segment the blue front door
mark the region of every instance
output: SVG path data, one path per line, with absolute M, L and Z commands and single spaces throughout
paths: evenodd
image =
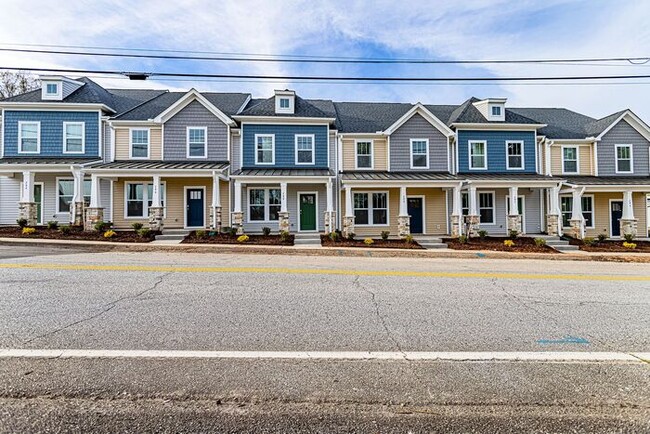
M 192 188 L 186 190 L 186 227 L 204 227 L 204 189 L 190 189 Z
M 410 232 L 415 234 L 419 234 L 423 233 L 423 198 L 407 198 L 408 208 L 408 213 L 410 217 Z
M 610 203 L 611 211 L 611 236 L 613 237 L 620 236 L 620 219 L 622 218 L 622 214 L 623 202 L 621 201 L 613 201 Z

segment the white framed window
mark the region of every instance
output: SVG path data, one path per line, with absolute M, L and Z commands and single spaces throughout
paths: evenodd
M 74 197 L 74 179 L 70 178 L 57 178 L 57 195 L 56 200 L 57 204 L 56 213 L 61 214 L 69 213 L 71 209 L 71 205 Z M 85 205 L 89 207 L 91 195 L 91 180 L 83 180 L 83 201 Z
M 615 144 L 616 156 L 616 173 L 633 173 L 633 146 L 629 144 Z
M 295 135 L 295 164 L 300 165 L 304 165 L 315 164 L 315 149 L 314 151 L 315 143 L 315 135 Z
M 581 200 L 583 217 L 585 221 L 585 227 L 591 229 L 595 228 L 594 215 L 594 195 L 583 195 Z M 572 214 L 573 203 L 573 199 L 572 195 L 564 195 L 560 197 L 560 205 L 562 217 L 562 224 L 564 228 L 571 227 L 570 222 Z
M 410 150 L 411 154 L 410 163 L 410 169 L 429 169 L 429 139 L 410 139 Z
M 487 157 L 486 153 L 487 143 L 486 141 L 468 141 L 469 155 L 469 170 L 483 170 L 487 169 Z
M 278 221 L 281 207 L 281 189 L 277 188 L 250 188 L 248 191 L 248 210 L 249 208 L 248 219 L 249 222 L 265 222 Z
M 501 116 L 502 114 L 502 110 L 501 106 L 492 106 L 491 108 L 491 112 L 492 116 Z
M 130 131 L 130 157 L 133 159 L 150 159 L 150 130 L 147 128 L 131 128 Z
M 70 154 L 83 154 L 85 151 L 85 122 L 63 122 L 63 153 Z
M 462 215 L 466 216 L 469 215 L 469 197 L 468 193 L 462 193 L 461 198 L 461 203 Z
M 495 192 L 478 192 L 478 209 L 480 217 L 480 224 L 495 224 Z
M 46 94 L 49 95 L 58 95 L 58 84 L 56 83 L 47 83 L 46 86 Z
M 274 164 L 275 160 L 275 135 L 271 135 L 255 134 L 255 164 Z
M 133 182 L 127 182 L 125 185 L 125 218 L 147 218 L 149 215 L 149 208 L 152 204 L 153 192 L 153 183 Z M 166 200 L 166 185 L 163 181 L 160 186 L 160 190 L 161 204 L 164 209 L 164 215 L 166 215 L 166 210 L 165 206 Z
M 207 127 L 187 127 L 186 137 L 187 145 L 187 158 L 207 158 Z
M 359 192 L 353 194 L 353 204 L 355 219 L 355 225 L 364 226 L 388 226 L 389 219 L 388 196 L 388 192 Z
M 508 170 L 513 170 L 517 169 L 520 170 L 524 169 L 524 141 L 506 141 L 506 147 L 507 155 L 506 164 Z
M 562 174 L 577 174 L 579 171 L 579 161 L 578 146 L 562 146 Z
M 289 109 L 290 107 L 290 99 L 285 97 L 281 97 L 283 98 L 280 98 L 279 103 L 281 109 Z
M 373 169 L 373 140 L 355 140 L 355 164 L 356 169 Z
M 18 153 L 25 154 L 36 154 L 40 153 L 40 146 L 41 142 L 40 135 L 41 126 L 40 122 L 28 122 L 18 121 Z

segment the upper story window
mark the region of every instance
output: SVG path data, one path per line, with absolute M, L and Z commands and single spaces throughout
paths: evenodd
M 416 168 L 427 169 L 429 168 L 429 157 L 428 153 L 429 145 L 429 139 L 410 139 L 411 155 L 411 168 L 414 169 Z
M 48 83 L 46 86 L 46 93 L 49 95 L 58 95 L 58 84 L 54 83 Z
M 279 104 L 281 109 L 289 109 L 290 107 L 290 99 L 288 98 L 280 98 Z
M 360 225 L 388 225 L 388 194 L 385 192 L 374 192 L 372 193 L 353 193 L 354 212 L 355 218 L 355 224 Z
M 633 154 L 632 145 L 616 144 L 616 173 L 633 173 Z
M 361 141 L 355 141 L 355 150 L 356 154 L 355 156 L 357 169 L 370 169 L 373 167 L 372 154 L 373 142 L 370 140 L 365 140 Z
M 146 159 L 150 158 L 150 133 L 149 129 L 131 129 L 130 134 L 131 142 L 130 151 L 131 149 L 130 157 L 136 159 Z
M 507 169 L 524 169 L 523 147 L 524 145 L 522 141 L 506 141 L 507 157 Z
M 486 141 L 469 141 L 469 168 L 474 170 L 479 169 L 487 169 Z
M 574 174 L 578 173 L 578 169 L 579 165 L 578 160 L 578 148 L 574 146 L 568 146 L 562 148 L 562 169 L 564 174 Z
M 85 147 L 85 124 L 82 122 L 64 122 L 63 125 L 63 153 L 84 153 Z
M 28 154 L 40 153 L 40 122 L 19 122 L 18 126 L 19 132 L 18 142 L 19 147 L 18 152 Z
M 187 127 L 187 158 L 207 158 L 207 127 Z
M 296 157 L 295 164 L 314 164 L 314 145 L 315 135 L 295 135 L 295 149 Z
M 255 140 L 256 144 L 255 151 L 255 164 L 274 164 L 274 159 L 275 135 L 255 135 Z
M 502 110 L 501 106 L 492 106 L 491 108 L 491 112 L 492 116 L 501 116 L 502 112 Z

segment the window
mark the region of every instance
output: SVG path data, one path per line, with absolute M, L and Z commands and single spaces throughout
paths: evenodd
M 57 214 L 69 213 L 74 196 L 74 179 L 57 179 Z M 83 199 L 85 206 L 89 206 L 91 193 L 91 180 L 84 180 L 83 191 Z
M 19 153 L 40 153 L 40 122 L 19 122 Z
M 255 164 L 274 164 L 274 149 L 275 135 L 255 135 L 256 147 L 256 151 Z
M 63 153 L 84 153 L 85 145 L 85 123 L 73 123 L 63 122 L 64 146 Z
M 207 158 L 207 127 L 187 127 L 187 158 Z
M 486 146 L 486 141 L 469 141 L 469 163 L 470 169 L 487 169 Z
M 578 173 L 578 147 L 562 147 L 562 161 L 563 173 Z
M 506 141 L 507 155 L 507 169 L 524 169 L 523 150 L 523 142 L 519 141 Z
M 126 218 L 146 218 L 149 214 L 149 209 L 152 205 L 153 191 L 153 183 L 126 183 Z M 161 182 L 160 189 L 161 204 L 164 208 L 166 195 L 165 184 Z
M 141 159 L 145 159 L 149 158 L 149 129 L 131 129 L 131 158 Z
M 372 168 L 372 153 L 373 141 L 358 141 L 355 143 L 356 153 L 356 169 L 368 169 Z
M 46 85 L 46 93 L 49 95 L 57 95 L 58 93 L 58 85 L 55 83 L 50 83 Z
M 410 143 L 411 145 L 411 168 L 420 168 L 429 169 L 429 162 L 428 153 L 429 143 L 428 139 L 411 139 Z
M 478 193 L 480 224 L 495 224 L 494 217 L 494 193 Z
M 468 193 L 462 193 L 462 199 L 461 203 L 462 209 L 462 215 L 466 216 L 469 215 L 469 197 Z
M 253 222 L 254 221 L 278 221 L 281 207 L 281 189 L 262 189 L 254 188 L 249 190 L 249 221 Z
M 492 116 L 501 116 L 501 107 L 499 106 L 492 106 L 491 109 Z
M 632 154 L 632 145 L 616 145 L 616 173 L 633 173 Z
M 594 219 L 593 196 L 586 196 L 582 196 L 582 212 L 586 228 L 594 228 Z M 560 196 L 560 202 L 562 217 L 562 221 L 563 227 L 570 227 L 570 222 L 572 214 L 573 202 L 572 196 Z
M 289 109 L 290 107 L 290 102 L 289 98 L 280 98 L 280 108 L 285 109 Z
M 353 193 L 353 205 L 356 225 L 388 225 L 388 194 L 384 192 L 375 192 L 371 193 Z
M 295 140 L 296 164 L 314 164 L 314 143 L 315 135 L 296 135 Z

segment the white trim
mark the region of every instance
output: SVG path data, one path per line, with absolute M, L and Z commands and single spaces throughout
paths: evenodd
M 418 102 L 407 112 L 393 124 L 386 129 L 382 133 L 388 135 L 392 134 L 417 113 L 419 114 L 433 126 L 447 137 L 454 135 L 454 132 L 443 122 L 439 119 L 422 104 Z
M 115 181 L 112 179 L 109 180 L 110 184 L 110 201 L 109 199 L 110 207 L 110 222 L 114 222 L 114 185 Z
M 268 218 L 270 215 L 269 207 L 270 205 L 269 200 L 270 196 L 268 193 L 269 190 L 282 190 L 282 187 L 280 185 L 274 186 L 268 186 L 268 182 L 263 186 L 255 186 L 247 185 L 245 189 L 246 201 L 246 223 L 254 224 L 267 223 L 278 223 L 280 219 L 276 220 L 269 220 Z M 264 190 L 264 220 L 251 220 L 251 216 L 250 209 L 251 205 L 250 200 L 250 189 L 257 190 Z M 282 208 L 281 201 L 280 204 L 273 204 L 273 206 L 279 206 L 281 211 Z M 254 206 L 260 206 L 258 203 Z
M 548 126 L 547 124 L 524 124 L 502 123 L 452 123 L 451 126 L 457 129 L 470 130 L 498 130 L 521 131 L 532 131 Z
M 418 198 L 422 200 L 422 233 L 423 235 L 427 234 L 426 221 L 426 195 L 408 195 L 407 193 L 407 213 L 408 211 L 408 199 L 411 198 Z
M 298 232 L 319 232 L 319 215 L 320 217 L 319 208 L 319 200 L 318 191 L 298 191 L 297 194 L 297 222 Z M 301 194 L 308 195 L 315 194 L 315 230 L 310 230 L 304 231 L 302 230 L 300 221 L 301 213 L 300 204 L 301 206 L 300 197 Z
M 138 128 L 132 127 L 128 128 L 129 134 L 129 155 L 130 159 L 137 160 L 146 160 L 150 159 L 151 151 L 151 128 Z M 147 157 L 134 157 L 133 154 L 133 139 L 132 141 L 134 131 L 147 131 Z
M 184 216 L 183 225 L 184 229 L 201 229 L 206 227 L 206 186 L 184 186 Z M 202 197 L 203 207 L 202 214 L 203 226 L 191 226 L 191 227 L 187 225 L 187 215 L 189 210 L 187 200 L 187 194 L 188 190 L 202 190 Z M 165 195 L 167 192 L 165 187 L 165 189 Z
M 124 219 L 129 220 L 148 219 L 149 215 L 148 204 L 149 200 L 148 193 L 148 184 L 153 184 L 153 180 L 123 180 L 124 195 L 123 198 L 124 199 L 123 208 Z M 128 216 L 128 184 L 139 184 L 143 185 L 143 216 Z M 161 183 L 164 187 L 164 195 L 161 195 L 161 200 L 164 204 L 164 212 L 163 217 L 167 218 L 167 190 L 166 181 L 161 181 Z
M 564 174 L 578 175 L 580 172 L 580 157 L 579 146 L 575 145 L 561 145 L 561 172 L 564 176 Z M 571 148 L 575 149 L 576 153 L 576 172 L 569 172 L 565 171 L 565 164 L 564 166 L 565 161 L 564 150 L 567 148 Z M 568 160 L 571 161 L 573 160 Z
M 374 139 L 354 139 L 354 144 L 355 168 L 357 170 L 374 170 Z M 358 167 L 358 143 L 370 143 L 370 163 L 371 161 L 370 167 Z M 368 155 L 366 154 L 362 154 L 363 156 Z
M 86 103 L 75 103 L 53 102 L 43 102 L 39 103 L 25 102 L 0 102 L 0 108 L 7 109 L 12 109 L 24 111 L 41 111 L 45 109 L 68 112 L 87 111 L 95 111 L 99 109 L 110 112 L 115 113 L 117 112 L 110 107 L 104 104 Z
M 623 209 L 624 205 L 624 200 L 622 199 L 618 199 L 610 198 L 608 201 L 608 209 L 609 231 L 609 237 L 612 238 L 622 238 L 621 233 L 620 226 L 619 228 L 619 235 L 614 237 L 613 232 L 613 224 L 611 210 L 611 206 L 613 202 L 619 202 L 623 205 L 621 205 L 621 209 Z M 620 221 L 619 224 L 620 225 Z
M 18 133 L 17 154 L 29 154 L 31 155 L 36 154 L 40 154 L 41 148 L 41 121 L 18 121 Z M 22 151 L 22 124 L 37 124 L 37 151 Z
M 78 122 L 63 122 L 63 154 L 85 154 L 85 122 Z M 81 151 L 77 152 L 67 150 L 66 130 L 69 125 L 81 125 Z M 101 136 L 102 124 L 100 120 L 99 126 L 100 132 Z M 101 141 L 99 144 L 99 152 L 101 156 Z
M 525 144 L 523 140 L 505 140 L 506 160 L 506 170 L 516 170 L 521 171 L 525 170 Z M 521 156 L 521 167 L 511 167 L 509 161 L 510 154 L 509 153 L 509 143 L 516 143 L 520 144 Z
M 352 216 L 356 208 L 354 206 L 354 194 L 368 194 L 368 208 L 357 208 L 360 209 L 368 209 L 368 221 L 373 221 L 373 223 L 364 224 L 360 224 L 355 222 L 355 226 L 364 227 L 390 227 L 390 190 L 372 190 L 352 191 L 351 189 Z M 387 215 L 386 224 L 374 224 L 374 220 L 372 217 L 372 212 L 374 209 L 372 206 L 372 193 L 386 193 L 386 211 Z
M 158 123 L 163 123 L 175 115 L 195 100 L 201 104 L 225 124 L 228 125 L 234 126 L 235 122 L 218 108 L 215 106 L 195 89 L 193 87 L 184 95 L 168 108 L 152 120 Z
M 596 137 L 596 140 L 600 140 L 615 126 L 623 119 L 627 118 L 628 124 L 648 140 L 650 141 L 650 127 L 644 122 L 635 114 L 631 110 L 627 110 L 613 122 L 602 132 Z
M 525 213 L 526 207 L 526 196 L 524 195 L 518 194 L 518 199 L 520 198 L 522 200 L 521 207 L 518 214 L 522 216 L 522 223 L 521 225 L 523 235 L 526 233 L 526 211 Z M 509 200 L 510 196 L 508 193 L 505 197 L 506 203 L 505 201 L 506 218 L 506 222 L 510 214 L 508 209 L 509 207 Z
M 255 142 L 254 143 L 254 157 L 255 165 L 275 165 L 275 134 L 255 134 L 254 137 Z M 264 137 L 271 137 L 272 141 L 271 142 L 271 151 L 272 157 L 271 162 L 258 162 L 258 138 L 262 138 Z M 243 155 L 242 157 L 242 164 L 243 162 Z M 243 141 L 243 135 L 242 137 L 242 143 Z
M 410 169 L 421 169 L 428 170 L 430 166 L 429 155 L 430 157 L 429 150 L 429 138 L 412 138 L 409 140 L 410 146 Z M 426 160 L 426 166 L 413 166 L 413 155 L 414 157 L 413 148 L 413 142 L 425 142 L 426 144 L 425 152 Z M 421 153 L 417 155 L 422 155 Z
M 40 185 L 41 187 L 41 201 L 40 224 L 43 225 L 47 223 L 44 220 L 44 197 L 45 191 L 44 182 L 34 182 L 33 187 L 34 187 L 34 191 L 35 193 L 36 186 Z M 33 202 L 37 203 L 35 198 Z M 38 221 L 38 216 L 37 219 L 37 224 L 39 224 Z
M 45 101 L 49 100 L 60 101 L 63 99 L 63 82 L 58 80 L 43 80 L 41 86 L 42 84 L 42 92 L 41 99 Z M 48 92 L 48 86 L 52 86 L 56 86 L 56 92 L 52 93 Z
M 468 170 L 488 170 L 487 142 L 486 140 L 468 140 Z M 483 144 L 484 155 L 484 167 L 473 167 L 472 162 L 472 144 L 479 143 Z
M 634 169 L 633 150 L 634 146 L 631 144 L 615 144 L 615 174 L 630 174 L 634 173 Z M 618 167 L 619 166 L 618 149 L 624 147 L 628 147 L 630 151 L 629 162 L 630 160 L 630 171 L 620 171 Z
M 294 134 L 294 147 L 295 165 L 315 165 L 315 160 L 316 156 L 315 155 L 316 151 L 315 146 L 315 134 Z M 311 162 L 298 162 L 298 138 L 304 138 L 306 137 L 311 138 Z M 329 158 L 329 145 L 328 146 L 328 160 Z M 329 143 L 329 133 L 327 139 Z
M 186 157 L 189 159 L 204 159 L 208 158 L 208 126 L 186 126 Z M 190 155 L 190 129 L 199 130 L 204 130 L 203 156 L 194 156 Z

